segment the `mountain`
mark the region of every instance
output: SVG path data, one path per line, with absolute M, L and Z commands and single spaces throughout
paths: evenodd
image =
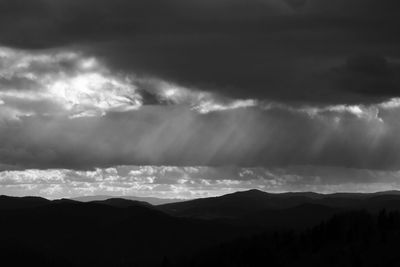
M 72 199 L 77 201 L 84 202 L 97 201 L 101 201 L 114 198 L 131 200 L 136 201 L 140 201 L 149 203 L 153 205 L 160 205 L 169 203 L 173 203 L 183 201 L 182 199 L 169 199 L 150 197 L 146 197 L 126 196 L 119 196 L 99 195 L 95 195 L 93 196 L 84 196 L 73 198 Z
M 265 209 L 272 209 L 287 208 L 295 206 L 299 204 L 307 202 L 310 198 L 304 195 L 300 194 L 286 197 L 282 195 L 268 193 L 258 190 L 248 190 L 250 191 L 237 192 L 217 197 L 206 198 L 198 199 L 176 203 L 173 203 L 157 206 L 161 209 L 168 213 L 178 216 L 182 216 L 211 219 L 212 218 L 234 218 L 252 212 L 256 212 Z
M 308 192 L 300 192 L 273 194 L 257 190 L 250 190 L 220 196 L 166 204 L 155 206 L 143 201 L 106 197 L 102 200 L 94 200 L 90 198 L 85 202 L 68 199 L 49 200 L 36 197 L 14 197 L 0 196 L 0 229 L 4 229 L 0 237 L 0 257 L 4 266 L 24 266 L 28 265 L 51 266 L 166 266 L 172 262 L 183 262 L 198 259 L 196 255 L 211 248 L 219 253 L 224 251 L 224 244 L 228 244 L 229 252 L 221 266 L 261 266 L 256 264 L 246 264 L 250 259 L 246 257 L 254 252 L 259 259 L 263 258 L 263 251 L 259 251 L 257 246 L 267 246 L 274 253 L 277 248 L 279 261 L 292 256 L 291 247 L 302 252 L 301 242 L 306 242 L 305 238 L 313 238 L 311 251 L 303 251 L 307 255 L 315 250 L 320 242 L 326 242 L 327 256 L 331 246 L 336 248 L 335 243 L 327 242 L 324 235 L 317 238 L 312 234 L 315 225 L 317 230 L 330 226 L 329 234 L 337 231 L 346 235 L 339 245 L 344 247 L 347 239 L 352 240 L 352 233 L 361 229 L 362 219 L 354 227 L 350 218 L 379 218 L 367 221 L 382 228 L 398 233 L 391 228 L 394 221 L 400 221 L 400 194 L 391 191 L 368 194 L 344 193 L 327 195 Z M 350 222 L 345 221 L 339 223 L 335 219 L 343 213 L 348 215 Z M 354 247 L 368 236 L 368 231 L 360 236 Z M 242 265 L 238 265 L 236 260 L 230 263 L 236 256 L 242 257 Z M 249 238 L 251 240 L 241 248 L 241 240 Z M 317 252 L 317 262 L 326 256 Z M 269 236 L 263 244 L 253 240 L 263 240 L 265 235 Z M 300 237 L 293 239 L 291 235 L 299 233 Z M 294 239 L 290 246 L 285 245 L 287 241 Z M 384 236 L 372 241 L 386 240 Z M 205 266 L 218 266 L 208 262 Z M 182 266 L 198 266 L 190 263 Z M 276 241 L 275 234 L 282 237 Z M 283 264 L 276 266 L 288 266 Z
M 16 197 L 1 195 L 0 198 L 0 210 L 19 209 L 27 208 L 31 208 L 46 205 L 50 203 L 51 203 L 51 201 L 44 198 L 38 197 L 29 197 L 31 196 L 23 197 Z
M 285 209 L 308 203 L 313 203 L 324 197 L 322 195 L 308 192 L 273 194 L 254 189 L 253 190 L 237 192 L 217 197 L 198 199 L 176 203 L 173 203 L 157 206 L 166 212 L 177 216 L 181 216 L 201 218 L 235 218 L 240 217 L 246 214 L 253 213 L 268 209 L 269 210 L 274 210 Z
M 104 200 L 92 201 L 89 203 L 95 203 L 107 205 L 115 207 L 125 208 L 129 207 L 138 206 L 151 208 L 153 206 L 152 205 L 146 202 L 142 201 L 132 200 L 120 198 L 111 198 Z
M 288 209 L 307 204 L 313 204 L 322 206 L 328 209 L 344 210 L 353 209 L 357 209 L 378 210 L 387 207 L 394 209 L 400 209 L 400 194 L 396 191 L 391 191 L 372 193 L 347 193 L 321 194 L 310 192 L 269 193 L 258 190 L 248 190 L 225 195 L 217 197 L 205 198 L 166 204 L 157 207 L 170 214 L 177 216 L 210 219 L 234 219 L 241 218 L 250 214 Z
M 0 228 L 4 230 L 0 236 L 0 256 L 4 266 L 24 266 L 28 265 L 49 266 L 158 266 L 166 255 L 170 260 L 188 256 L 203 248 L 233 239 L 240 236 L 249 231 L 242 228 L 210 221 L 174 217 L 144 205 L 127 205 L 123 205 L 117 200 L 118 206 L 113 199 L 110 206 L 110 201 L 85 203 L 74 201 L 50 201 L 46 204 L 27 208 L 16 208 L 4 209 L 0 214 Z M 18 206 L 12 203 L 13 207 Z

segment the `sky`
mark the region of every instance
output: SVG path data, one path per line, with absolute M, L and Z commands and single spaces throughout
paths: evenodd
M 72 197 L 84 195 L 128 195 L 179 198 L 205 197 L 254 188 L 271 192 L 301 191 L 332 192 L 369 192 L 400 189 L 400 26 L 400 2 L 396 0 L 236 0 L 80 0 L 0 0 L 0 195 L 36 195 L 51 198 Z

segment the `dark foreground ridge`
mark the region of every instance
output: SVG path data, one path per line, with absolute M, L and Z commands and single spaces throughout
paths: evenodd
M 85 202 L 66 199 L 52 200 L 36 197 L 16 197 L 0 196 L 0 225 L 2 232 L 0 239 L 0 258 L 4 266 L 213 266 L 399 266 L 400 258 L 395 250 L 400 240 L 400 196 L 397 191 L 363 194 L 356 193 L 323 195 L 310 192 L 296 193 L 272 194 L 256 190 L 252 190 L 216 197 L 192 200 L 155 206 L 143 201 L 115 198 Z

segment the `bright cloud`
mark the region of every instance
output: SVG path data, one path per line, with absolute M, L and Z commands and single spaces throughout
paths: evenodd
M 189 88 L 153 77 L 140 77 L 132 73 L 121 73 L 111 70 L 104 61 L 79 52 L 49 50 L 37 52 L 0 48 L 0 168 L 0 183 L 4 192 L 29 192 L 54 196 L 101 193 L 171 196 L 175 194 L 182 197 L 202 196 L 255 187 L 272 191 L 303 189 L 307 190 L 330 191 L 329 186 L 338 190 L 345 184 L 357 190 L 363 183 L 356 181 L 348 173 L 357 168 L 392 172 L 390 180 L 374 170 L 372 176 L 382 179 L 368 181 L 378 187 L 396 187 L 397 175 L 393 174 L 400 166 L 400 144 L 397 140 L 400 132 L 398 98 L 378 104 L 307 106 L 294 106 L 265 100 L 233 99 L 197 88 Z M 319 169 L 319 174 L 302 173 L 298 170 L 290 171 L 292 165 L 319 168 L 350 168 L 345 172 L 329 171 L 345 178 L 350 182 L 340 181 Z M 122 165 L 146 165 L 143 167 L 114 167 Z M 177 167 L 156 167 L 169 165 Z M 193 167 L 189 166 L 214 166 L 210 167 Z M 220 166 L 240 166 L 229 168 Z
M 60 113 L 72 116 L 79 116 L 103 114 L 110 110 L 128 110 L 137 108 L 140 104 L 140 95 L 136 92 L 137 88 L 129 78 L 112 73 L 102 64 L 94 58 L 86 57 L 79 53 L 73 52 L 59 52 L 55 51 L 36 53 L 5 48 L 0 48 L 0 97 L 3 109 L 14 110 L 14 116 L 38 114 L 49 114 Z M 47 105 L 47 108 L 43 108 L 43 104 Z
M 171 198 L 191 198 L 215 196 L 241 190 L 256 188 L 272 192 L 299 191 L 313 191 L 325 193 L 354 191 L 352 192 L 371 192 L 379 190 L 400 189 L 400 173 L 396 171 L 375 171 L 340 168 L 326 168 L 307 166 L 294 166 L 287 168 L 272 168 L 208 167 L 139 166 L 118 166 L 112 168 L 98 169 L 91 171 L 76 171 L 63 169 L 51 170 L 44 170 L 6 171 L 0 172 L 0 194 L 21 195 L 39 195 L 51 198 L 72 197 L 86 195 L 104 195 L 121 196 L 125 195 L 148 196 Z
M 182 104 L 204 113 L 221 110 L 241 108 L 255 105 L 254 101 L 231 100 L 198 90 L 186 88 L 153 78 L 138 77 L 133 74 L 123 74 L 113 72 L 97 59 L 78 52 L 46 51 L 36 53 L 27 51 L 0 47 L 0 110 L 3 118 L 17 118 L 21 116 L 44 115 L 67 115 L 71 117 L 98 116 L 113 111 L 126 111 L 138 109 L 145 101 L 143 94 L 144 90 L 153 95 L 157 102 L 167 104 Z

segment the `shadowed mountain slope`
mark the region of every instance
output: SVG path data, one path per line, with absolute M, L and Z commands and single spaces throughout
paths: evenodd
M 281 267 L 304 266 L 339 267 L 346 266 L 351 267 L 355 266 L 372 267 L 380 266 L 385 267 L 394 267 L 400 265 L 400 258 L 397 251 L 400 240 L 400 211 L 388 212 L 383 210 L 376 214 L 372 214 L 366 211 L 350 211 L 341 213 L 302 232 L 285 231 L 261 234 L 239 239 L 212 247 L 199 253 L 188 261 L 183 261 L 174 266 L 185 266 L 208 267 L 212 266 L 225 267 L 235 266 L 242 267 L 274 266 Z
M 157 210 L 140 205 L 122 207 L 119 202 L 117 207 L 104 203 L 56 202 L 45 205 L 31 208 L 3 210 L 0 214 L 0 229 L 7 229 L 0 237 L 0 243 L 6 249 L 12 247 L 18 251 L 30 251 L 44 267 L 56 258 L 57 266 L 67 262 L 67 266 L 157 266 L 166 254 L 171 258 L 177 258 L 183 255 L 189 255 L 201 248 L 240 236 L 245 231 L 240 228 L 209 221 L 173 217 Z M 15 266 L 15 258 L 10 258 L 3 250 L 0 254 L 3 263 L 12 263 L 4 266 Z M 21 263 L 33 264 L 30 259 L 24 259 L 28 262 Z

